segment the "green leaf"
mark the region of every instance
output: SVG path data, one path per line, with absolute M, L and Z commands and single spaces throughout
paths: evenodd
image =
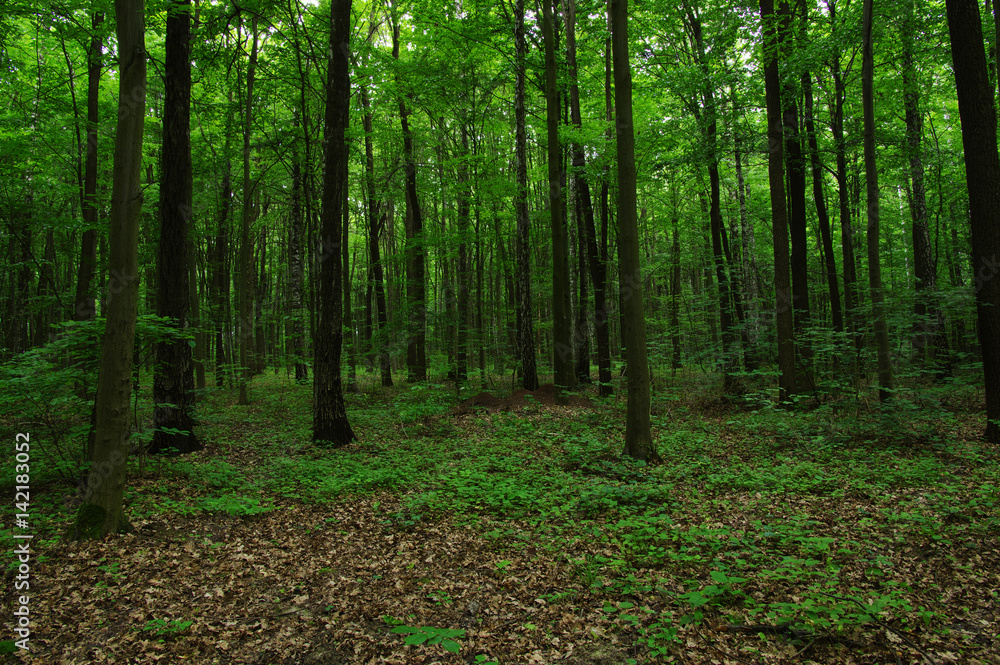
M 445 639 L 442 643 L 443 648 L 448 651 L 452 653 L 459 653 L 460 649 L 460 645 L 453 640 Z
M 430 636 L 427 633 L 419 632 L 408 636 L 404 641 L 405 644 L 412 645 L 417 645 L 422 644 L 426 642 Z

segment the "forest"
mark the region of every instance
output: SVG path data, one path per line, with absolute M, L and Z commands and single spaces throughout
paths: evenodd
M 1000 168 L 996 114 L 1000 93 L 1000 9 L 990 0 L 771 0 L 728 4 L 712 0 L 446 0 L 13 0 L 0 9 L 0 381 L 5 551 L 0 661 L 38 663 L 642 663 L 1000 663 Z

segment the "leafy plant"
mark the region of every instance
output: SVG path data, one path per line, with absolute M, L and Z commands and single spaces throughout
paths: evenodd
M 391 629 L 391 633 L 409 635 L 403 640 L 406 645 L 433 645 L 440 644 L 447 652 L 458 653 L 462 646 L 454 639 L 464 637 L 466 631 L 459 629 L 443 629 L 432 627 L 415 627 L 404 625 L 400 625 Z

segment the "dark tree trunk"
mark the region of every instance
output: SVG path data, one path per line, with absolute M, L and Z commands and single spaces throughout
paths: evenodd
M 248 384 L 254 368 L 253 285 L 254 281 L 253 260 L 250 229 L 252 209 L 253 191 L 250 175 L 250 166 L 253 96 L 258 50 L 257 27 L 257 17 L 255 14 L 251 20 L 251 50 L 247 73 L 243 122 L 243 178 L 239 265 L 239 309 L 237 331 L 240 356 L 238 405 L 249 405 Z
M 670 320 L 671 339 L 672 347 L 671 368 L 676 376 L 676 371 L 682 367 L 681 334 L 679 316 L 680 311 L 681 279 L 680 245 L 679 236 L 679 218 L 675 215 L 672 221 L 671 281 Z
M 92 286 L 97 263 L 97 229 L 99 224 L 97 214 L 97 191 L 99 108 L 98 98 L 103 52 L 99 29 L 104 20 L 104 12 L 95 12 L 92 18 L 92 33 L 88 56 L 87 135 L 82 212 L 84 229 L 81 239 L 81 256 L 77 276 L 76 293 L 73 318 L 77 321 L 92 320 L 96 314 L 96 304 Z
M 891 398 L 893 383 L 887 317 L 882 284 L 879 244 L 880 222 L 879 189 L 876 158 L 873 79 L 872 16 L 872 0 L 864 0 L 862 31 L 863 53 L 862 88 L 864 127 L 864 150 L 867 196 L 868 223 L 867 244 L 869 267 L 869 282 L 872 302 L 880 391 L 880 401 L 885 402 Z
M 298 149 L 293 154 L 292 177 L 292 194 L 291 229 L 289 247 L 289 256 L 291 284 L 292 332 L 289 342 L 291 358 L 295 368 L 295 381 L 303 385 L 308 379 L 308 367 L 305 356 L 303 310 L 304 271 L 303 252 L 304 222 L 301 204 L 303 185 L 301 162 Z M 299 130 L 299 113 L 295 112 L 293 122 L 293 130 Z
M 223 174 L 220 211 L 217 223 L 215 245 L 213 254 L 215 262 L 212 268 L 215 290 L 213 303 L 214 317 L 214 324 L 216 328 L 216 359 L 215 366 L 217 387 L 225 386 L 227 374 L 232 376 L 227 349 L 229 344 L 230 314 L 229 223 L 232 194 L 230 166 L 227 158 Z
M 968 185 L 979 338 L 982 347 L 987 409 L 987 422 L 984 436 L 990 443 L 1000 443 L 1000 343 L 1000 264 L 1000 162 L 997 151 L 997 122 L 992 92 L 988 77 L 978 6 L 973 0 L 946 0 L 953 61 L 956 80 Z
M 920 108 L 920 95 L 915 62 L 913 37 L 916 29 L 913 0 L 909 0 L 905 5 L 901 39 L 903 48 L 902 61 L 906 139 L 910 176 L 909 199 L 912 223 L 912 236 L 916 295 L 914 305 L 915 314 L 913 344 L 917 352 L 919 361 L 932 367 L 936 364 L 936 356 L 939 351 L 946 351 L 946 347 L 937 349 L 943 326 L 943 319 L 936 302 L 936 268 L 930 241 L 922 155 L 922 145 L 923 118 Z
M 126 478 L 126 466 L 129 444 L 128 420 L 138 294 L 137 249 L 141 202 L 140 178 L 146 91 L 146 51 L 144 41 L 144 6 L 142 0 L 116 0 L 115 6 L 119 60 L 119 99 L 128 100 L 119 105 L 116 133 L 110 218 L 111 253 L 108 268 L 114 282 L 108 290 L 108 316 L 101 354 L 97 394 L 94 457 L 88 476 L 87 491 L 73 527 L 67 535 L 73 540 L 96 539 L 131 528 L 122 507 Z
M 833 243 L 823 185 L 823 167 L 819 156 L 818 141 L 813 114 L 813 96 L 810 76 L 807 71 L 801 78 L 805 101 L 805 120 L 809 149 L 812 174 L 814 200 L 817 212 L 830 299 L 833 328 L 838 332 L 843 332 L 844 327 Z
M 371 136 L 373 130 L 372 115 L 366 85 L 361 85 L 361 98 L 363 113 L 363 125 L 365 133 L 365 163 L 367 208 L 369 223 L 368 252 L 371 277 L 368 288 L 373 290 L 376 309 L 378 357 L 382 386 L 389 387 L 393 385 L 387 338 L 387 314 L 383 268 L 380 253 L 380 237 L 384 221 L 376 195 L 375 186 L 373 145 Z M 367 330 L 371 329 L 369 303 L 366 326 Z
M 778 69 L 779 46 L 778 27 L 773 6 L 773 0 L 760 0 L 760 14 L 764 29 L 765 86 L 768 124 L 768 170 L 772 218 L 775 276 L 776 311 L 779 376 L 779 403 L 784 404 L 796 393 L 795 344 L 790 273 L 789 241 L 785 189 L 780 84 Z
M 562 153 L 559 137 L 559 126 L 560 122 L 558 76 L 555 54 L 556 50 L 552 0 L 543 0 L 543 21 L 542 28 L 544 39 L 546 81 L 545 85 L 546 97 L 548 193 L 550 224 L 552 236 L 553 354 L 554 382 L 557 394 L 574 387 L 573 371 L 571 318 L 567 235 L 563 219 L 562 166 Z
M 163 135 L 159 205 L 161 226 L 157 258 L 157 315 L 168 319 L 175 335 L 187 332 L 190 290 L 188 236 L 192 215 L 192 165 L 189 127 L 191 82 L 190 47 L 190 0 L 173 0 L 166 21 L 166 55 L 164 61 L 165 96 L 163 115 Z M 169 339 L 157 343 L 153 382 L 154 418 L 154 435 L 148 451 L 154 454 L 182 454 L 200 450 L 202 446 L 194 432 L 194 379 L 191 348 L 186 339 Z
M 532 295 L 531 290 L 530 225 L 527 201 L 527 172 L 525 90 L 525 72 L 527 52 L 524 30 L 524 0 L 515 0 L 515 48 L 516 52 L 515 81 L 515 154 L 516 186 L 514 200 L 516 219 L 515 241 L 516 275 L 514 282 L 516 321 L 516 353 L 520 362 L 521 383 L 525 390 L 534 391 L 538 386 L 533 321 Z
M 425 254 L 423 231 L 423 220 L 417 193 L 416 170 L 413 142 L 405 96 L 400 92 L 399 101 L 399 111 L 403 140 L 405 167 L 405 193 L 407 232 L 406 263 L 407 267 L 406 298 L 410 309 L 408 330 L 409 334 L 407 354 L 408 381 L 413 382 L 427 381 L 426 335 Z M 397 17 L 393 25 L 393 59 L 399 61 L 399 26 Z
M 326 86 L 325 137 L 326 149 L 321 211 L 319 292 L 318 296 L 319 322 L 315 335 L 314 400 L 314 419 L 313 440 L 318 444 L 338 447 L 349 443 L 356 438 L 347 416 L 342 387 L 341 358 L 343 335 L 343 266 L 338 256 L 342 237 L 342 225 L 348 223 L 343 214 L 343 199 L 348 183 L 348 148 L 345 137 L 349 122 L 350 85 L 349 76 L 351 0 L 333 0 L 331 7 L 331 29 L 328 70 Z
M 587 271 L 589 262 L 592 281 L 596 282 L 597 267 L 591 262 L 596 260 L 596 237 L 591 251 L 591 239 L 594 235 L 594 216 L 589 184 L 583 172 L 586 164 L 582 143 L 574 142 L 571 147 L 573 174 L 573 189 L 575 193 L 575 213 L 577 225 L 578 287 L 579 296 L 576 322 L 574 330 L 575 377 L 578 382 L 590 383 L 590 352 L 587 316 L 588 304 L 588 290 Z M 576 17 L 576 0 L 562 0 L 563 12 L 566 27 L 567 59 L 570 80 L 569 101 L 571 123 L 579 130 L 582 126 L 577 68 L 575 27 Z M 595 303 L 595 313 L 602 303 Z
M 632 85 L 628 46 L 627 17 L 627 0 L 610 0 L 609 11 L 612 23 L 612 30 L 615 95 L 615 108 L 617 125 L 619 253 L 621 270 L 620 297 L 623 315 L 623 339 L 625 347 L 628 390 L 624 454 L 638 460 L 655 461 L 658 457 L 651 438 L 650 421 L 650 384 L 637 219 L 636 174 L 632 104 Z
M 468 238 L 470 209 L 470 186 L 467 162 L 468 155 L 468 129 L 465 119 L 460 119 L 461 147 L 462 152 L 459 157 L 458 172 L 457 230 L 459 239 L 457 272 L 456 325 L 456 381 L 460 384 L 468 382 L 468 342 L 469 302 L 471 283 L 471 260 L 469 254 Z

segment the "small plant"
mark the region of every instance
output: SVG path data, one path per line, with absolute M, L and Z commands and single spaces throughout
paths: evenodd
M 259 499 L 242 497 L 231 495 L 226 495 L 221 497 L 215 497 L 202 499 L 201 504 L 204 509 L 213 512 L 223 512 L 227 513 L 231 516 L 247 516 L 261 514 L 272 510 L 269 506 L 261 505 Z
M 404 625 L 399 625 L 392 629 L 392 633 L 409 635 L 403 640 L 406 645 L 419 645 L 426 644 L 431 645 L 440 644 L 447 652 L 458 653 L 461 648 L 460 644 L 453 639 L 464 637 L 466 631 L 459 629 L 441 629 L 433 627 L 416 627 Z
M 189 629 L 193 622 L 189 621 L 158 619 L 152 619 L 147 621 L 142 631 L 150 633 L 160 640 L 162 640 L 174 638 L 184 633 Z

